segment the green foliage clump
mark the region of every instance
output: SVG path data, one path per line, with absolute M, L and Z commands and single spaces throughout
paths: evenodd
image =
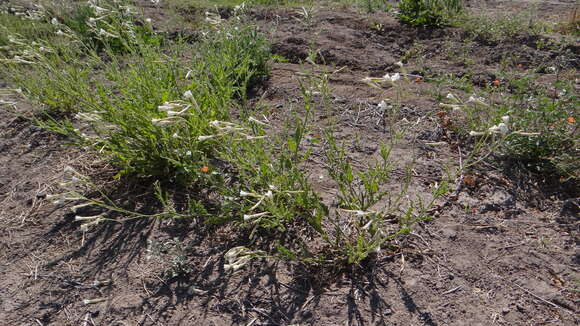
M 99 52 L 105 49 L 117 53 L 123 53 L 134 51 L 139 44 L 154 45 L 159 45 L 161 38 L 154 33 L 150 24 L 138 14 L 135 8 L 131 6 L 131 2 L 126 0 L 116 1 L 91 0 L 86 3 L 57 7 L 48 9 L 51 15 L 68 30 L 73 31 L 83 44 Z
M 519 36 L 525 36 L 538 35 L 546 31 L 546 26 L 537 19 L 532 16 L 530 12 L 524 12 L 519 14 L 501 14 L 497 15 L 481 14 L 466 14 L 455 17 L 455 23 L 464 30 L 467 38 L 473 39 L 479 42 L 493 44 L 511 40 Z
M 449 24 L 452 17 L 453 17 L 462 11 L 462 0 L 400 0 L 399 5 L 399 18 L 401 22 L 414 26 L 441 26 Z

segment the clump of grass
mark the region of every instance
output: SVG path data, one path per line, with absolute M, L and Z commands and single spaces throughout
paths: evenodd
M 453 17 L 460 13 L 463 7 L 461 0 L 399 0 L 399 17 L 400 21 L 406 24 L 416 26 L 441 26 L 448 25 Z

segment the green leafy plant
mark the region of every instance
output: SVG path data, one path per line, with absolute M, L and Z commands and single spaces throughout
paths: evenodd
M 401 0 L 399 3 L 399 18 L 403 23 L 415 26 L 441 26 L 449 24 L 452 17 L 453 17 L 462 11 L 462 0 Z
M 456 133 L 477 137 L 466 166 L 472 166 L 491 157 L 502 157 L 519 163 L 524 167 L 534 172 L 578 178 L 578 162 L 572 158 L 578 155 L 579 139 L 575 116 L 576 108 L 580 103 L 571 83 L 563 80 L 556 81 L 553 85 L 553 90 L 548 93 L 544 88 L 534 87 L 532 80 L 519 77 L 508 82 L 515 88 L 512 94 L 504 94 L 500 86 L 493 87 L 477 96 L 473 95 L 466 101 L 462 101 L 458 96 L 450 94 L 446 97 L 449 104 L 441 104 L 443 108 L 451 109 L 449 113 L 455 121 L 452 125 Z
M 455 17 L 454 23 L 463 29 L 467 38 L 475 40 L 482 43 L 494 44 L 512 40 L 517 37 L 523 37 L 539 35 L 546 30 L 546 26 L 533 16 L 532 12 L 523 12 L 517 15 L 509 14 L 498 14 L 494 15 L 488 14 L 476 14 L 466 13 Z
M 86 3 L 55 6 L 47 9 L 54 25 L 73 32 L 85 46 L 89 47 L 97 52 L 104 50 L 117 53 L 124 53 L 138 50 L 140 44 L 151 45 L 159 45 L 162 39 L 153 32 L 151 24 L 138 14 L 137 9 L 133 7 L 131 1 L 91 0 Z

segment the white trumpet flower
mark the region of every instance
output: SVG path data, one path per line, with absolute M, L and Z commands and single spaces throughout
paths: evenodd
M 387 73 L 383 77 L 384 80 L 387 81 L 394 82 L 400 80 L 401 76 L 400 73 L 396 73 L 391 75 Z
M 219 135 L 209 135 L 205 136 L 198 136 L 197 140 L 200 141 L 205 141 L 205 140 L 217 137 Z
M 263 212 L 261 213 L 246 215 L 243 216 L 244 221 L 248 221 L 252 219 L 264 216 L 270 213 L 266 212 Z
M 489 104 L 485 103 L 485 99 L 481 97 L 471 96 L 470 96 L 467 102 L 470 103 L 478 104 L 484 106 L 489 106 L 487 105 Z
M 99 36 L 109 37 L 114 38 L 118 38 L 118 36 L 105 30 L 101 28 L 99 31 Z
M 450 93 L 448 93 L 446 97 L 448 99 L 456 103 L 461 103 L 461 102 L 454 94 Z

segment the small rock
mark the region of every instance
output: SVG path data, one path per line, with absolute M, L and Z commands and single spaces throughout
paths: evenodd
M 454 230 L 450 228 L 445 228 L 447 229 L 443 229 L 442 232 L 443 236 L 447 237 L 452 240 L 455 240 L 457 237 L 457 232 Z

